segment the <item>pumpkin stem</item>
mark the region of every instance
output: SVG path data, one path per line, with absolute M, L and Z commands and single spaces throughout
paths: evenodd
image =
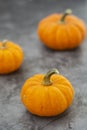
M 2 43 L 2 47 L 5 48 L 8 40 L 3 40 Z
M 58 70 L 54 68 L 54 69 L 51 70 L 47 72 L 48 73 L 44 76 L 43 83 L 42 84 L 46 86 L 48 86 L 52 84 L 52 81 L 51 83 L 50 79 L 53 74 L 59 74 Z
M 67 15 L 69 15 L 73 12 L 72 11 L 71 9 L 67 9 L 63 15 L 62 16 L 60 20 L 60 23 L 63 23 Z

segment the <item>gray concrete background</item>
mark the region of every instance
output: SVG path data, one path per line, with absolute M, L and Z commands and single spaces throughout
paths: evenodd
M 14 42 L 19 44 L 23 49 L 25 57 L 24 56 L 24 61 L 21 67 L 18 71 L 8 75 L 3 75 L 5 76 L 0 75 L 0 130 L 87 130 L 87 37 L 84 41 L 82 45 L 78 48 L 72 51 L 68 51 L 60 52 L 50 50 L 43 46 L 40 42 L 37 36 L 36 31 L 39 20 L 48 15 L 55 12 L 59 12 L 63 11 L 67 8 L 71 8 L 72 9 L 74 14 L 81 18 L 87 23 L 87 0 L 0 0 L 0 40 L 7 39 L 14 41 Z M 29 113 L 20 102 L 20 98 L 19 94 L 22 86 L 26 79 L 34 74 L 39 73 L 45 73 L 49 69 L 53 67 L 55 67 L 59 69 L 60 73 L 67 77 L 70 80 L 73 85 L 75 89 L 75 96 L 74 101 L 71 107 L 65 112 L 62 115 L 48 118 L 35 116 Z

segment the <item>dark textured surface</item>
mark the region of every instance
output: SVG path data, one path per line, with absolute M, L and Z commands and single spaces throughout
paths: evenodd
M 0 40 L 7 39 L 14 41 L 14 42 L 20 44 L 23 49 L 25 55 L 23 64 L 22 65 L 20 69 L 16 72 L 9 75 L 1 76 L 0 77 L 0 130 L 87 130 L 87 37 L 85 40 L 83 44 L 77 49 L 72 51 L 58 52 L 52 51 L 46 48 L 42 45 L 38 39 L 36 32 L 37 25 L 40 19 L 51 13 L 64 11 L 67 7 L 73 9 L 73 13 L 78 16 L 81 17 L 87 24 L 87 1 L 85 0 L 0 0 Z M 71 107 L 63 114 L 59 116 L 55 117 L 48 118 L 38 117 L 33 115 L 26 111 L 24 107 L 21 103 L 19 94 L 22 86 L 25 80 L 29 77 L 36 73 L 42 73 L 47 71 L 51 68 L 54 67 L 58 68 L 60 72 L 70 80 L 73 85 L 75 89 L 75 96 L 74 101 Z

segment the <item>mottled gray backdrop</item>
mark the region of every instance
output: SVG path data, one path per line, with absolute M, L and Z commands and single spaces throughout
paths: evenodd
M 84 41 L 82 45 L 78 48 L 72 51 L 57 52 L 55 51 L 50 50 L 43 46 L 40 42 L 37 35 L 37 27 L 39 20 L 48 15 L 55 12 L 63 12 L 66 8 L 70 8 L 72 9 L 74 14 L 81 18 L 87 23 L 87 0 L 0 0 L 0 40 L 6 39 L 14 41 L 14 42 L 19 44 L 23 49 L 25 57 L 24 56 L 24 61 L 20 69 L 16 72 L 9 75 L 5 75 L 5 76 L 0 75 L 0 130 L 87 130 L 87 37 Z M 72 105 L 66 112 L 59 116 L 53 117 L 48 118 L 35 116 L 26 111 L 26 110 L 20 101 L 20 96 L 19 96 L 21 88 L 26 79 L 36 73 L 45 73 L 49 69 L 54 67 L 58 68 L 61 74 L 65 76 L 70 80 L 73 85 L 75 89 L 75 96 L 74 101 Z

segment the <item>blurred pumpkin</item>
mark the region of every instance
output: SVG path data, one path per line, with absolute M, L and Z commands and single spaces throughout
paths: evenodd
M 10 41 L 5 40 L 2 42 L 0 42 L 0 74 L 7 74 L 17 70 L 20 66 L 22 64 L 23 58 L 23 52 L 20 46 L 16 44 L 14 44 L 14 43 Z
M 43 43 L 44 44 L 48 47 L 55 50 L 66 50 L 73 49 L 79 46 L 82 42 L 84 38 L 86 33 L 86 29 L 85 25 L 83 21 L 77 17 L 72 15 L 70 15 L 72 11 L 69 9 L 67 10 L 66 10 L 64 14 L 53 14 L 49 16 L 48 16 L 40 21 L 38 27 L 38 35 L 40 39 Z
M 59 74 L 57 69 L 51 69 L 46 75 L 42 74 L 37 74 L 32 77 L 28 79 L 27 80 L 24 84 L 21 91 L 21 100 L 22 102 L 28 110 L 32 113 L 36 115 L 43 116 L 54 116 L 59 114 L 63 112 L 71 105 L 73 98 L 74 94 L 74 90 L 71 84 L 66 78 Z

